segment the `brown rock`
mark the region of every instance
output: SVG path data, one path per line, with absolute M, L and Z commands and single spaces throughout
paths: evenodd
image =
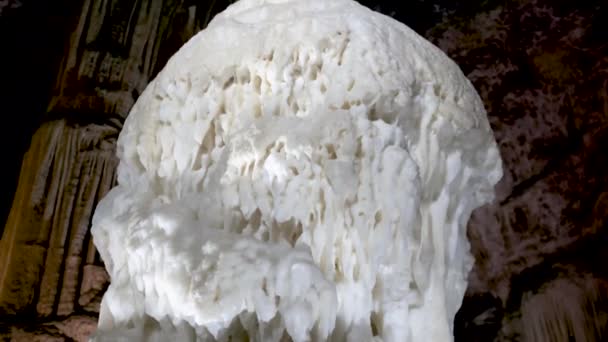
M 81 270 L 81 265 L 82 259 L 78 256 L 68 256 L 65 260 L 65 267 L 61 289 L 61 293 L 59 298 L 59 302 L 57 310 L 57 314 L 60 316 L 66 316 L 74 312 L 77 296 L 77 290 L 79 286 L 79 277 Z
M 80 291 L 80 297 L 78 301 L 79 305 L 83 307 L 86 311 L 99 312 L 99 307 L 102 296 L 109 283 L 109 276 L 104 268 L 100 266 L 90 265 L 84 266 L 82 285 Z
M 54 327 L 49 325 L 40 325 L 38 326 L 34 326 L 24 327 L 22 326 L 16 327 L 11 328 L 10 342 L 65 342 L 69 341 Z
M 18 314 L 33 309 L 41 316 L 48 317 L 56 314 L 65 315 L 71 314 L 78 299 L 83 261 L 93 255 L 89 227 L 93 211 L 98 201 L 114 185 L 117 161 L 114 155 L 115 140 L 120 127 L 109 125 L 88 125 L 68 124 L 66 119 L 45 124 L 37 131 L 32 140 L 31 147 L 24 159 L 21 176 L 16 196 L 3 237 L 0 241 L 0 313 Z M 99 259 L 91 262 L 99 265 Z
M 474 242 L 472 248 L 477 261 L 472 283 L 489 284 L 505 299 L 509 292 L 509 281 L 512 276 L 541 263 L 546 257 L 566 250 L 582 239 L 598 234 L 608 221 L 608 215 L 601 209 L 606 207 L 606 190 L 608 186 L 608 157 L 604 152 L 608 146 L 608 129 L 596 134 L 593 139 L 595 145 L 583 147 L 581 152 L 571 156 L 552 172 L 531 185 L 521 194 L 511 197 L 500 205 L 496 203 L 479 210 L 474 214 L 469 226 L 469 234 Z
M 86 0 L 83 5 L 77 26 L 72 33 L 71 42 L 56 82 L 56 88 L 48 108 L 48 112 L 101 112 L 125 117 L 136 99 L 157 71 L 160 66 L 165 64 L 167 58 L 195 32 L 200 28 L 196 18 L 196 11 L 187 11 L 182 2 L 155 0 L 132 1 L 128 2 L 116 0 Z M 177 37 L 179 41 L 167 57 L 163 46 L 164 40 L 175 36 L 170 34 L 176 32 L 189 32 L 186 37 Z M 185 13 L 188 19 L 180 26 L 170 25 L 177 14 Z
M 66 336 L 75 341 L 82 342 L 86 342 L 91 334 L 96 330 L 97 324 L 97 319 L 94 317 L 81 315 L 77 316 L 72 316 L 62 321 L 53 324 Z
M 22 312 L 32 305 L 35 297 L 35 290 L 43 269 L 42 261 L 45 253 L 45 248 L 33 245 L 14 244 L 12 248 L 20 252 L 12 254 L 9 260 L 0 260 L 0 273 L 4 273 L 3 283 L 0 284 L 0 315 L 13 315 Z
M 45 264 L 43 276 L 39 286 L 40 296 L 36 308 L 39 315 L 43 317 L 47 317 L 54 313 L 55 309 L 55 300 L 60 290 L 60 281 L 63 264 L 64 252 L 63 248 L 49 248 L 47 252 L 46 264 Z

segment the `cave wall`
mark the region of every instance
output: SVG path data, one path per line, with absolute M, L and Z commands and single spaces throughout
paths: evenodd
M 49 89 L 51 87 L 59 59 L 63 52 L 64 37 L 70 32 L 67 22 L 60 19 L 68 15 L 69 8 L 61 6 L 62 0 L 56 1 L 57 7 L 51 6 L 50 2 L 35 1 L 3 0 L 0 4 L 0 98 L 4 129 L 0 137 L 0 144 L 6 147 L 3 152 L 3 176 L 0 181 L 0 237 L 4 228 L 19 176 L 21 161 L 24 153 L 27 149 L 32 135 L 45 112 L 50 94 Z
M 14 125 L 14 135 L 22 138 L 6 142 L 5 146 L 24 145 L 14 149 L 16 155 L 10 161 L 18 172 L 13 181 L 16 186 L 6 181 L 7 193 L 15 193 L 6 203 L 10 209 L 0 243 L 0 340 L 84 341 L 95 328 L 101 298 L 110 281 L 94 245 L 89 231 L 93 210 L 100 199 L 115 185 L 117 161 L 115 154 L 116 139 L 131 106 L 150 80 L 185 41 L 204 26 L 213 15 L 227 6 L 227 2 L 217 1 L 213 4 L 174 0 L 86 0 L 77 2 L 57 2 L 56 7 L 31 1 L 0 2 L 0 22 L 8 33 L 22 27 L 28 31 L 18 35 L 4 45 L 15 50 L 3 66 L 14 71 L 14 78 L 20 88 L 11 92 L 12 97 L 21 92 L 25 95 L 13 100 L 15 107 L 26 112 L 13 115 L 25 123 Z M 63 29 L 50 29 L 59 22 Z M 8 89 L 16 85 L 3 83 Z
M 360 1 L 364 4 L 402 21 L 433 42 L 457 62 L 482 96 L 505 163 L 505 176 L 497 187 L 497 201 L 475 212 L 467 229 L 476 261 L 465 300 L 456 320 L 456 338 L 463 341 L 533 340 L 533 328 L 523 323 L 551 321 L 550 307 L 529 312 L 530 303 L 543 303 L 558 295 L 560 287 L 570 289 L 571 305 L 585 310 L 587 298 L 600 299 L 608 274 L 595 260 L 604 260 L 608 211 L 608 13 L 608 6 L 600 0 L 562 1 L 537 0 L 439 1 L 413 0 L 405 8 L 391 1 Z M 5 84 L 8 104 L 16 106 L 7 116 L 16 120 L 10 136 L 3 137 L 6 146 L 14 146 L 7 160 L 14 168 L 14 180 L 5 180 L 6 193 L 15 193 L 4 230 L 0 244 L 0 337 L 12 340 L 84 340 L 95 327 L 101 297 L 110 280 L 89 236 L 90 221 L 95 204 L 115 183 L 115 142 L 125 117 L 136 98 L 173 53 L 216 14 L 228 5 L 229 1 L 200 2 L 185 0 L 85 0 L 49 5 L 32 1 L 0 0 L 0 23 L 5 30 L 22 28 L 23 34 L 1 44 L 15 50 L 1 65 L 12 71 L 13 84 Z M 606 317 L 594 318 L 601 326 Z

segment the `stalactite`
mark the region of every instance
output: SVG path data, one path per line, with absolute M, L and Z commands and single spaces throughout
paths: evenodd
M 521 309 L 521 321 L 523 341 L 530 342 L 542 342 L 546 341 L 561 342 L 588 342 L 601 341 L 603 328 L 606 322 L 599 309 L 603 306 L 603 293 L 604 289 L 600 282 L 589 275 L 574 277 L 567 275 L 558 278 L 542 286 L 538 292 L 528 292 L 523 295 Z

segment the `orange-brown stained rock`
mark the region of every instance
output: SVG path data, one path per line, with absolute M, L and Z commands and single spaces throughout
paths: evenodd
M 34 135 L 30 149 L 24 159 L 21 177 L 16 197 L 0 247 L 0 314 L 23 314 L 35 309 L 38 316 L 69 315 L 77 309 L 83 269 L 86 264 L 102 267 L 101 263 L 89 255 L 95 255 L 88 228 L 96 202 L 114 186 L 117 160 L 114 154 L 114 144 L 119 128 L 111 125 L 82 125 L 70 124 L 63 120 L 46 123 Z M 108 278 L 98 277 L 94 278 L 106 282 Z M 88 285 L 92 288 L 104 285 Z
M 99 308 L 101 299 L 109 281 L 109 276 L 103 266 L 88 265 L 84 267 L 81 289 L 80 287 L 80 295 L 78 303 L 81 307 L 87 311 L 94 312 L 99 312 Z

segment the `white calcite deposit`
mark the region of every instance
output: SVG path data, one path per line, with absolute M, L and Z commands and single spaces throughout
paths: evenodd
M 502 175 L 500 158 L 482 103 L 469 81 L 448 57 L 404 25 L 349 0 L 242 0 L 229 7 L 177 52 L 138 100 L 127 119 L 118 142 L 118 184 L 98 206 L 92 228 L 94 239 L 113 281 L 103 299 L 98 330 L 92 339 L 99 341 L 415 341 L 451 341 L 453 318 L 461 303 L 472 264 L 465 228 L 472 210 L 493 199 L 493 187 Z

